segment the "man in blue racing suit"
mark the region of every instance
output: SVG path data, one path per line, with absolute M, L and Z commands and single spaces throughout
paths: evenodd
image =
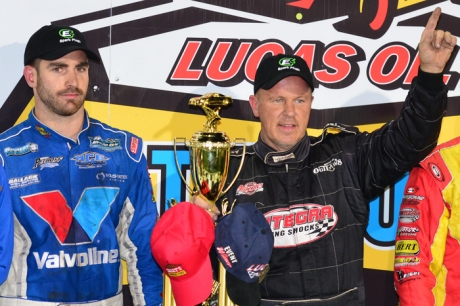
M 11 262 L 13 251 L 13 221 L 12 206 L 10 192 L 7 177 L 4 169 L 0 164 L 0 285 L 4 282 L 7 277 Z
M 89 83 L 89 60 L 100 62 L 100 57 L 89 49 L 82 34 L 76 28 L 52 25 L 43 27 L 31 36 L 25 50 L 24 59 L 24 78 L 34 93 L 35 105 L 27 120 L 0 135 L 0 161 L 5 167 L 12 196 L 14 217 L 14 258 L 6 281 L 0 288 L 0 305 L 62 305 L 83 304 L 87 306 L 123 305 L 122 288 L 122 259 L 126 260 L 128 267 L 128 281 L 134 305 L 161 305 L 162 278 L 161 271 L 152 257 L 149 245 L 151 233 L 156 222 L 157 212 L 145 157 L 142 153 L 142 140 L 133 134 L 109 126 L 89 117 L 83 106 Z

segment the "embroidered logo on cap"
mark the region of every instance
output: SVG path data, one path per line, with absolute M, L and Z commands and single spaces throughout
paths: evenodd
M 293 66 L 296 62 L 294 58 L 283 58 L 279 60 L 280 67 L 281 66 Z
M 255 277 L 259 278 L 261 276 L 268 264 L 259 264 L 255 265 L 253 264 L 246 270 L 250 278 L 252 279 Z
M 170 277 L 179 277 L 184 275 L 187 274 L 185 270 L 183 269 L 181 265 L 174 265 L 170 264 L 165 267 L 165 271 L 167 272 Z
M 73 30 L 67 29 L 62 29 L 59 31 L 59 35 L 64 38 L 73 38 L 74 36 L 75 35 Z

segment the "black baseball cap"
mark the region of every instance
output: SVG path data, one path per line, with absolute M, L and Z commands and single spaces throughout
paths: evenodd
M 281 80 L 289 76 L 298 76 L 305 80 L 305 81 L 310 87 L 313 93 L 314 88 L 312 75 L 306 62 L 300 57 L 295 55 L 281 54 L 268 57 L 262 60 L 256 72 L 254 83 L 254 94 L 261 88 L 264 89 L 270 89 Z
M 26 46 L 24 56 L 24 65 L 28 65 L 32 61 L 38 58 L 46 60 L 55 60 L 75 50 L 81 50 L 85 52 L 90 60 L 100 63 L 101 61 L 100 57 L 95 53 L 89 49 L 86 43 L 86 39 L 80 31 L 72 27 L 55 25 L 46 25 L 41 28 L 31 36 Z

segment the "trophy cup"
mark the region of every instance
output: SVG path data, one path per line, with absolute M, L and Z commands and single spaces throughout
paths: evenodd
M 244 161 L 245 147 L 245 138 L 236 138 L 232 144 L 225 132 L 217 131 L 216 125 L 221 118 L 219 112 L 222 106 L 226 106 L 232 103 L 232 98 L 218 93 L 209 93 L 199 97 L 193 98 L 189 100 L 189 105 L 200 106 L 206 114 L 207 118 L 203 131 L 197 131 L 192 137 L 188 145 L 184 138 L 175 138 L 174 143 L 174 151 L 177 167 L 182 180 L 189 191 L 193 195 L 201 195 L 211 204 L 211 208 L 220 197 L 228 191 L 235 181 L 241 170 Z M 190 166 L 191 176 L 193 183 L 193 188 L 188 185 L 186 180 L 182 174 L 177 158 L 176 146 L 177 140 L 182 140 L 189 147 L 190 157 Z M 243 147 L 243 156 L 238 170 L 234 178 L 225 190 L 223 190 L 227 179 L 230 156 L 230 150 L 237 142 L 237 140 L 242 141 Z
M 216 93 L 209 93 L 200 97 L 196 97 L 189 100 L 189 105 L 200 106 L 206 114 L 207 120 L 202 131 L 195 132 L 188 144 L 184 138 L 174 138 L 174 153 L 177 167 L 181 178 L 188 190 L 193 195 L 200 195 L 206 199 L 210 204 L 210 211 L 219 198 L 227 192 L 236 180 L 242 168 L 246 147 L 244 138 L 235 138 L 234 142 L 231 142 L 225 132 L 217 131 L 216 125 L 221 118 L 219 112 L 222 107 L 231 104 L 233 101 L 231 97 Z M 193 186 L 189 186 L 181 171 L 177 157 L 176 144 L 180 140 L 189 148 L 190 158 L 190 169 Z M 227 179 L 230 156 L 230 149 L 238 143 L 237 140 L 243 144 L 243 156 L 236 174 L 233 179 L 225 190 L 223 190 Z M 234 306 L 226 291 L 225 278 L 226 269 L 219 262 L 219 284 L 220 290 L 213 286 L 211 298 L 218 291 L 218 306 Z M 164 306 L 174 306 L 175 304 L 170 287 L 169 280 L 165 275 Z M 208 305 L 207 300 L 201 305 Z

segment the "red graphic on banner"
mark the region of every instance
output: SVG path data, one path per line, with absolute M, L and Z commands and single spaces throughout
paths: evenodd
M 194 79 L 198 80 L 200 78 L 202 71 L 190 69 L 191 63 L 195 57 L 198 50 L 202 42 L 196 41 L 190 41 L 186 46 L 177 64 L 173 73 L 172 72 L 171 80 L 175 80 Z
M 385 21 L 386 17 L 388 13 L 388 0 L 379 0 L 378 3 L 378 8 L 377 13 L 374 19 L 370 24 L 370 26 L 373 30 L 377 30 L 381 28 Z
M 315 0 L 300 0 L 292 3 L 288 3 L 288 5 L 293 6 L 294 6 L 306 9 L 310 9 L 311 6 Z

